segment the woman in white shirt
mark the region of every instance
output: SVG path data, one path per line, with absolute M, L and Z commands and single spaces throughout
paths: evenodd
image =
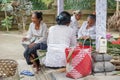
M 42 12 L 35 12 L 33 13 L 31 18 L 32 22 L 29 27 L 29 29 L 27 35 L 28 36 L 25 36 L 22 40 L 22 42 L 28 41 L 28 40 L 32 39 L 31 43 L 28 45 L 24 53 L 24 56 L 26 60 L 29 65 L 32 64 L 33 64 L 34 67 L 36 67 L 36 71 L 38 71 L 40 66 L 39 61 L 39 60 L 34 61 L 36 62 L 31 62 L 31 59 L 34 59 L 38 57 L 37 52 L 38 48 L 39 49 L 45 50 L 47 47 L 47 28 L 46 24 L 42 22 Z
M 96 37 L 96 32 L 95 27 L 96 29 L 95 21 L 96 23 L 96 16 L 92 14 L 90 14 L 87 19 L 87 21 L 83 22 L 82 26 L 81 27 L 78 32 L 78 40 L 79 38 L 82 39 L 89 39 L 87 38 L 95 39 Z
M 76 36 L 77 36 L 78 32 L 78 30 L 80 27 L 79 23 L 77 22 L 81 19 L 82 13 L 80 10 L 77 10 L 73 12 L 73 17 L 72 15 L 71 20 L 70 27 L 73 28 L 74 31 Z
M 57 15 L 56 22 L 57 20 L 57 25 L 53 26 L 49 28 L 48 39 L 47 45 L 48 45 L 46 56 L 45 63 L 46 66 L 52 68 L 65 67 L 66 63 L 65 50 L 67 47 L 72 47 L 76 46 L 76 37 L 75 37 L 73 29 L 70 27 L 69 26 L 71 19 L 71 17 L 69 13 L 64 11 L 60 13 L 58 17 Z

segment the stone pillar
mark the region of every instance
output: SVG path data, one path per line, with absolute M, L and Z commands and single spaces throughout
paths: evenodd
M 99 48 L 99 38 L 104 37 L 102 38 L 106 38 L 106 24 L 107 10 L 107 0 L 96 0 L 96 50 L 100 49 Z
M 61 13 L 64 9 L 64 0 L 57 0 L 57 14 L 58 16 L 60 12 Z
M 99 48 L 100 44 L 100 38 L 106 38 L 106 26 L 107 12 L 107 0 L 96 0 L 96 50 L 98 51 L 100 47 Z M 110 63 L 110 59 L 111 61 L 112 57 L 106 53 L 97 53 L 93 54 L 93 62 L 94 60 L 93 65 L 93 71 L 97 73 L 97 72 L 100 73 L 105 72 L 106 75 L 106 72 L 111 72 L 115 70 L 115 66 L 114 65 Z

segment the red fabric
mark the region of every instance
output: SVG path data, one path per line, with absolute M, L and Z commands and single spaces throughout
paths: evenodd
M 70 59 L 68 60 L 67 61 L 67 65 L 68 63 L 72 66 L 72 70 L 71 68 L 69 71 L 67 71 L 66 76 L 72 78 L 76 79 L 82 77 L 89 75 L 91 72 L 92 65 L 91 58 L 91 50 L 90 46 L 84 46 L 84 49 L 83 46 L 78 46 L 80 47 L 76 47 L 73 52 L 71 56 L 71 61 Z M 66 59 L 67 59 L 69 52 L 71 49 L 72 48 L 66 48 L 65 53 L 66 51 Z M 67 68 L 69 67 L 65 67 Z M 65 69 L 67 70 L 69 69 Z
M 119 39 L 115 41 L 112 41 L 112 44 L 116 44 L 120 45 L 120 39 Z

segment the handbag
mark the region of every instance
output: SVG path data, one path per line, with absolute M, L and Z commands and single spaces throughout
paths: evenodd
M 84 46 L 78 46 L 74 48 L 66 48 L 65 52 L 66 54 L 66 63 L 67 61 L 66 70 L 66 76 L 74 79 L 78 79 L 78 78 L 86 76 L 90 74 L 91 74 L 92 70 L 92 65 L 91 52 L 91 48 L 92 50 L 91 46 L 86 46 L 82 45 Z

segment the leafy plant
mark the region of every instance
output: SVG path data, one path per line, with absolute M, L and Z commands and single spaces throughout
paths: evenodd
M 2 26 L 6 27 L 6 28 L 8 32 L 10 27 L 11 28 L 12 21 L 12 17 L 9 17 L 7 14 L 7 12 L 11 12 L 13 9 L 13 8 L 10 3 L 10 1 L 13 1 L 11 0 L 1 0 L 1 11 L 4 11 L 5 17 L 5 19 L 0 22 L 2 22 Z
M 116 7 L 116 1 L 114 0 L 107 0 L 108 5 L 108 9 L 115 9 Z
M 91 10 L 95 9 L 95 1 L 97 0 L 64 0 L 64 8 L 68 10 L 69 9 L 79 9 L 84 10 L 82 9 L 87 10 Z M 44 10 L 48 9 L 49 4 L 55 0 L 29 0 L 31 1 L 33 6 L 33 10 Z M 114 0 L 107 0 L 108 4 L 108 9 L 115 9 L 116 5 L 116 1 Z
M 9 2 L 13 0 L 0 0 L 0 3 L 8 3 Z
M 64 8 L 67 9 L 77 9 L 84 10 L 82 9 L 87 10 L 91 10 L 95 9 L 95 4 L 96 6 L 95 1 L 97 0 L 64 0 L 65 5 Z M 107 0 L 108 5 L 108 9 L 115 9 L 116 5 L 116 4 L 115 0 Z
M 19 0 L 12 2 L 14 3 L 13 7 L 14 5 L 14 9 L 12 13 L 12 14 L 14 18 L 14 23 L 17 23 L 19 31 L 23 32 L 26 31 L 26 25 L 28 16 L 31 15 L 32 7 L 33 7 L 31 1 L 26 0 L 22 1 L 24 0 Z M 16 4 L 17 4 L 17 5 L 16 6 Z
M 11 5 L 10 1 L 13 1 L 11 0 L 1 0 L 1 11 L 6 11 L 11 12 L 13 9 L 12 5 Z
M 51 5 L 54 0 L 29 0 L 31 1 L 33 6 L 33 10 L 45 10 L 49 9 L 50 6 L 51 8 Z
M 31 1 L 33 6 L 33 10 L 43 10 L 47 9 L 47 5 L 41 0 L 29 0 Z
M 80 10 L 85 9 L 92 9 L 94 7 L 95 1 L 96 0 L 65 0 L 65 7 L 64 5 L 65 9 L 82 9 Z
M 6 16 L 6 18 L 5 19 L 1 21 L 3 27 L 6 27 L 7 32 L 10 30 L 8 29 L 12 27 L 12 21 L 13 17 Z

